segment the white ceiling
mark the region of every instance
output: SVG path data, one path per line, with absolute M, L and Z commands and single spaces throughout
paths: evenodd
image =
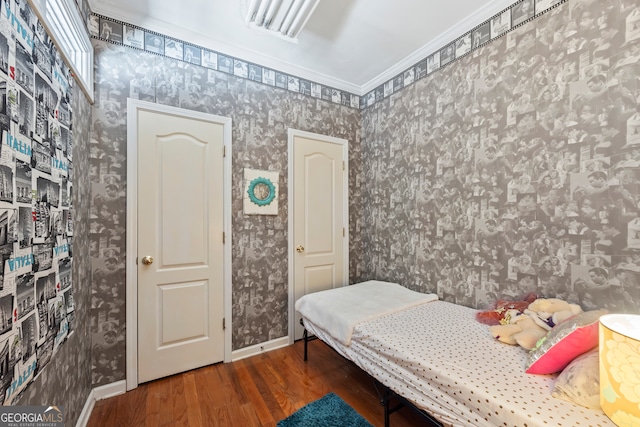
M 89 0 L 93 12 L 107 16 L 239 58 L 307 79 L 361 95 L 378 86 L 512 4 L 516 0 L 321 0 L 299 37 L 298 44 L 267 35 L 245 25 L 249 0 Z

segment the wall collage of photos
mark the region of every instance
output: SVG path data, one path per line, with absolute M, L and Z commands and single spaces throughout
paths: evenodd
M 1 0 L 0 5 L 0 126 L 2 134 L 0 154 L 0 403 L 12 405 L 33 379 L 39 375 L 74 329 L 74 302 L 71 279 L 71 250 L 73 231 L 71 198 L 72 192 L 72 175 L 71 84 L 70 73 L 38 19 L 25 0 Z
M 570 0 L 412 85 L 363 110 L 363 152 L 365 192 L 363 241 L 367 276 L 397 281 L 422 292 L 437 292 L 444 300 L 483 309 L 500 298 L 516 299 L 529 292 L 579 303 L 585 309 L 605 308 L 611 312 L 640 312 L 640 3 L 636 0 Z

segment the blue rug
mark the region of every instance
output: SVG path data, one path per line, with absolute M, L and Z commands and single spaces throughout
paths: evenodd
M 308 404 L 297 411 L 287 418 L 277 423 L 277 427 L 374 427 L 339 397 L 333 393 L 329 393 L 320 399 Z

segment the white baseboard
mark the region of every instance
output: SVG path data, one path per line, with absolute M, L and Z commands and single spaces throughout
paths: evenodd
M 93 388 L 90 392 L 75 427 L 85 427 L 87 425 L 96 401 L 123 394 L 126 392 L 126 380 L 123 380 Z
M 262 353 L 285 347 L 289 345 L 289 337 L 285 336 L 280 338 L 234 351 L 232 352 L 231 356 L 231 360 L 235 361 L 253 356 Z
M 85 427 L 88 423 L 90 416 L 95 405 L 96 400 L 95 398 L 94 389 L 92 389 L 89 394 L 86 401 L 81 413 L 76 423 L 76 427 Z
M 94 395 L 96 401 L 101 400 L 123 394 L 126 392 L 126 380 L 122 380 L 116 382 L 97 387 L 93 389 Z

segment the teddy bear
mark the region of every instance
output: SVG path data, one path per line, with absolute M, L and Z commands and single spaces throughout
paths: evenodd
M 537 342 L 547 334 L 552 327 L 566 319 L 582 312 L 581 307 L 576 304 L 570 304 L 565 301 L 553 298 L 549 299 L 538 298 L 534 301 L 522 312 L 515 310 L 508 310 L 502 320 L 500 325 L 494 325 L 489 327 L 490 332 L 494 338 L 502 342 L 512 345 L 518 345 L 528 350 L 534 348 Z

